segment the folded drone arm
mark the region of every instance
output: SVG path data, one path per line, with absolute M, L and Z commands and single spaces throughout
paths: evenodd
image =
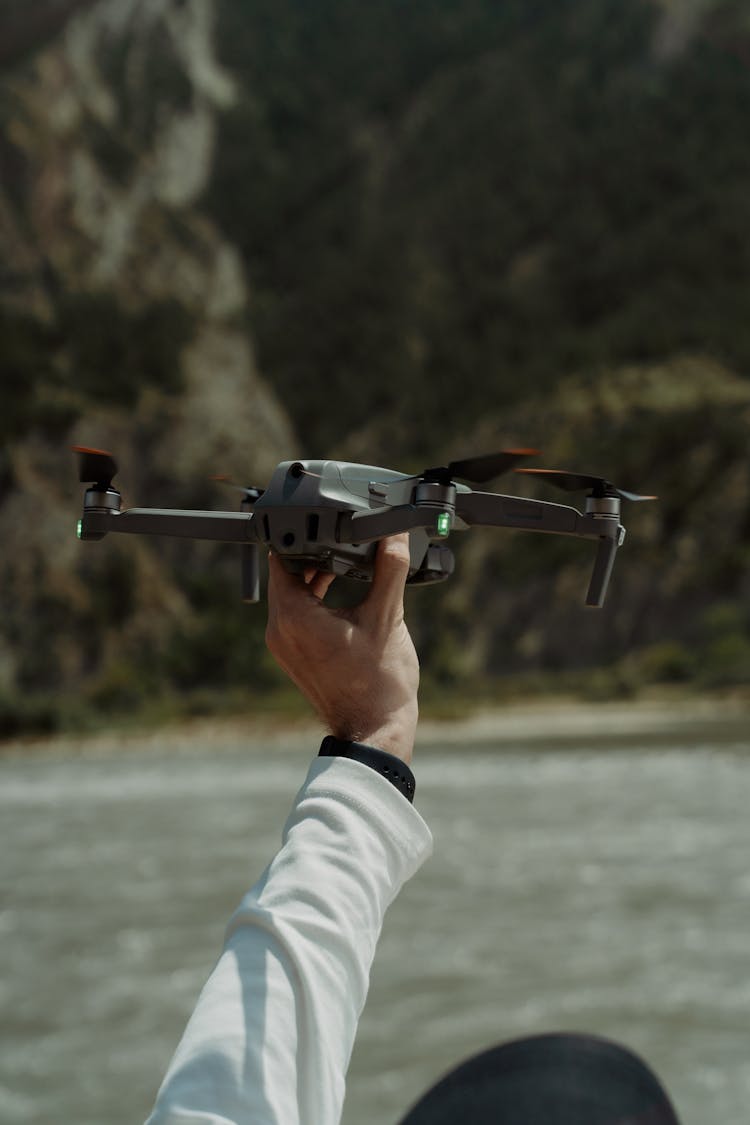
M 161 535 L 249 544 L 258 541 L 252 513 L 242 512 L 190 511 L 167 509 L 131 508 L 123 511 L 85 510 L 82 522 L 81 538 L 96 537 L 110 532 Z
M 397 507 L 379 509 L 370 512 L 354 513 L 344 513 L 340 519 L 337 535 L 338 542 L 355 544 L 371 542 L 401 532 L 423 527 L 430 537 L 438 537 L 446 534 L 438 528 L 438 518 L 444 514 L 445 509 L 426 505 L 402 505 Z
M 542 532 L 573 535 L 583 534 L 579 528 L 582 520 L 587 520 L 575 509 L 568 506 L 498 494 L 473 491 L 458 494 L 456 498 L 456 513 L 466 524 L 518 528 Z
M 540 501 L 488 493 L 473 492 L 458 494 L 456 501 L 456 514 L 468 525 L 502 526 L 598 540 L 597 552 L 585 602 L 586 606 L 599 608 L 603 605 L 617 550 L 623 540 L 624 532 L 617 517 L 605 517 L 582 514 L 572 507 Z

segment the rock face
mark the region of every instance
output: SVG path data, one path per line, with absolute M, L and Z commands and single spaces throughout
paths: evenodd
M 486 676 L 543 675 L 563 688 L 591 681 L 592 690 L 633 690 L 657 682 L 697 679 L 705 686 L 746 683 L 750 673 L 750 466 L 747 450 L 750 427 L 750 383 L 708 360 L 684 357 L 663 364 L 627 367 L 596 377 L 571 377 L 561 380 L 554 394 L 532 396 L 501 420 L 487 419 L 471 437 L 474 449 L 497 448 L 503 435 L 514 444 L 539 446 L 544 455 L 528 464 L 586 471 L 586 466 L 614 466 L 619 487 L 658 496 L 654 503 L 623 503 L 621 517 L 628 533 L 616 561 L 605 608 L 586 611 L 583 601 L 594 557 L 592 544 L 571 539 L 490 530 L 470 533 L 461 544 L 455 584 L 441 592 L 439 610 L 421 621 L 421 652 L 429 658 L 431 643 L 444 674 L 463 676 L 469 682 Z M 568 493 L 510 475 L 496 482 L 496 490 L 529 495 L 583 509 L 585 493 Z
M 263 652 L 263 612 L 238 605 L 236 551 L 225 546 L 113 537 L 84 545 L 73 537 L 81 496 L 69 445 L 112 448 L 126 505 L 235 506 L 208 478 L 218 473 L 261 486 L 282 457 L 327 455 L 410 470 L 513 444 L 537 446 L 550 466 L 601 472 L 626 487 L 659 493 L 659 504 L 625 509 L 627 533 L 604 614 L 581 610 L 591 559 L 590 544 L 488 530 L 455 537 L 459 564 L 451 583 L 409 597 L 428 690 L 521 674 L 555 685 L 627 691 L 659 679 L 733 685 L 750 679 L 750 485 L 748 467 L 750 336 L 744 298 L 748 264 L 747 33 L 739 7 L 700 0 L 576 1 L 493 5 L 348 5 L 342 0 L 285 6 L 216 0 L 0 0 L 0 732 L 83 719 L 90 711 L 135 708 L 165 692 L 185 697 L 271 679 Z M 505 491 L 533 489 L 512 476 L 497 483 Z M 539 487 L 549 500 L 583 502 Z
M 158 648 L 171 621 L 191 618 L 187 599 L 148 543 L 118 544 L 84 558 L 73 534 L 77 489 L 69 445 L 79 443 L 113 448 L 121 467 L 121 481 L 129 502 L 154 503 L 199 497 L 216 507 L 224 497 L 209 492 L 208 475 L 220 472 L 263 482 L 280 457 L 294 455 L 296 444 L 285 410 L 259 374 L 248 329 L 248 293 L 240 257 L 199 206 L 212 166 L 217 116 L 234 98 L 234 84 L 214 56 L 212 0 L 104 0 L 96 4 L 51 5 L 12 25 L 17 54 L 0 82 L 0 235 L 4 274 L 0 305 L 4 356 L 0 529 L 4 549 L 0 651 L 0 696 L 71 689 L 84 673 L 99 680 L 126 650 Z M 98 618 L 100 597 L 116 597 L 111 570 L 120 572 L 121 607 L 110 624 Z

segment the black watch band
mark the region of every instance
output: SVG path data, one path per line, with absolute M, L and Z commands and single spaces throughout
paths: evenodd
M 399 758 L 380 749 L 359 742 L 339 739 L 331 735 L 324 737 L 320 747 L 319 756 L 343 756 L 360 762 L 370 767 L 390 781 L 409 802 L 413 804 L 415 789 L 415 778 L 409 767 Z

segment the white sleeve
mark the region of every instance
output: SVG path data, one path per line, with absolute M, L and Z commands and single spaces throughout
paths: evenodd
M 369 974 L 385 911 L 402 886 L 431 852 L 432 842 L 428 827 L 410 803 L 386 780 L 364 764 L 340 757 L 315 758 L 284 829 L 281 850 L 230 920 L 223 952 L 202 992 L 165 1077 L 147 1125 L 336 1125 L 341 1117 L 346 1073 L 369 982 Z

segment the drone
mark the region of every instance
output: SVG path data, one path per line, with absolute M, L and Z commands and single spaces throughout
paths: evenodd
M 620 522 L 621 502 L 657 499 L 619 489 L 603 477 L 551 469 L 515 467 L 538 450 L 512 449 L 452 462 L 411 475 L 379 467 L 334 460 L 285 460 L 276 467 L 266 489 L 236 486 L 242 494 L 239 511 L 136 508 L 121 509 L 121 495 L 112 485 L 118 467 L 111 453 L 75 445 L 81 483 L 87 484 L 77 533 L 81 540 L 100 540 L 110 532 L 172 536 L 240 544 L 242 601 L 259 602 L 259 546 L 276 553 L 290 573 L 302 574 L 311 569 L 367 582 L 372 579 L 377 541 L 394 533 L 409 532 L 410 546 L 409 584 L 422 585 L 445 581 L 454 571 L 454 555 L 445 542 L 452 532 L 479 526 L 501 527 L 594 540 L 598 546 L 585 601 L 587 607 L 603 606 L 617 551 L 624 541 L 625 529 Z M 483 484 L 512 469 L 550 483 L 565 491 L 587 491 L 584 513 L 568 505 L 472 489 L 469 484 Z

